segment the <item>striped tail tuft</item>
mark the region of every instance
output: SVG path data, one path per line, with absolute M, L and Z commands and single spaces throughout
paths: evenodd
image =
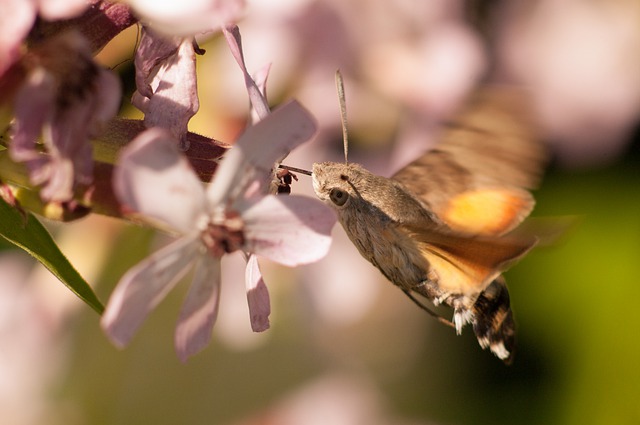
M 507 364 L 511 364 L 514 358 L 515 342 L 515 325 L 512 312 L 510 306 L 510 299 L 505 279 L 501 276 L 496 279 L 481 293 L 472 307 L 473 317 L 471 320 L 475 334 L 481 347 L 486 349 L 488 346 L 493 353 Z

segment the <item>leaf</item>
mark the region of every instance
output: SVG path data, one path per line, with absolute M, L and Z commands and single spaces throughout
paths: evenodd
M 4 199 L 0 198 L 0 235 L 12 243 L 26 251 L 41 263 L 75 294 L 97 312 L 102 315 L 104 307 L 88 284 L 70 263 L 58 247 L 46 229 L 35 216 L 28 212 L 22 212 L 8 204 Z

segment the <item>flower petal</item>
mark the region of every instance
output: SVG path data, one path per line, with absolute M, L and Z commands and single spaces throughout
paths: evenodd
M 147 110 L 145 114 L 145 123 L 147 127 L 158 126 L 170 129 L 175 136 L 181 140 L 185 140 L 187 131 L 187 125 L 192 116 L 199 110 L 196 76 L 196 59 L 192 40 L 185 38 L 179 46 L 178 50 L 163 66 L 156 77 L 157 83 L 154 94 L 149 101 Z
M 183 233 L 187 233 L 196 228 L 198 218 L 204 213 L 205 199 L 203 186 L 194 173 L 187 160 L 178 150 L 176 140 L 165 130 L 154 128 L 145 131 L 138 136 L 123 150 L 114 173 L 114 189 L 119 201 L 128 208 L 141 214 L 149 221 L 158 220 Z
M 299 145 L 310 139 L 316 133 L 316 123 L 310 113 L 295 100 L 276 109 L 264 119 L 246 130 L 226 156 L 215 175 L 212 183 L 207 191 L 207 195 L 210 205 L 214 206 L 221 205 L 226 206 L 229 201 L 234 202 L 242 198 L 249 185 L 257 179 L 261 185 L 266 185 L 271 179 L 271 170 L 275 162 Z
M 0 13 L 0 77 L 19 56 L 21 44 L 31 28 L 35 20 L 37 11 L 34 2 L 21 0 L 4 0 L 2 3 L 2 13 Z
M 210 341 L 213 326 L 217 317 L 221 283 L 221 267 L 220 258 L 212 257 L 207 255 L 201 257 L 197 266 L 193 282 L 181 311 L 175 334 L 175 346 L 179 359 L 184 362 L 191 356 L 202 350 Z
M 264 87 L 261 88 L 251 76 L 246 67 L 244 56 L 242 48 L 241 36 L 237 25 L 229 25 L 223 28 L 223 33 L 233 56 L 240 67 L 244 75 L 245 83 L 253 110 L 259 119 L 264 119 L 269 114 L 270 110 L 269 106 L 267 102 Z M 262 82 L 266 82 L 266 76 L 263 69 L 260 77 Z M 265 68 L 268 75 L 269 68 Z
M 270 328 L 269 317 L 271 310 L 269 293 L 262 276 L 256 256 L 251 254 L 248 259 L 245 274 L 245 278 L 247 293 L 247 299 L 249 308 L 251 327 L 254 332 L 262 332 Z
M 192 35 L 217 29 L 224 23 L 238 20 L 244 8 L 244 0 L 201 0 L 179 1 L 135 0 L 126 0 L 145 23 L 151 25 L 154 29 L 166 34 L 179 35 Z
M 49 167 L 52 171 L 47 186 L 42 189 L 41 196 L 45 199 L 65 201 L 69 199 L 75 182 L 87 186 L 93 182 L 93 159 L 90 138 L 97 136 L 104 128 L 106 123 L 117 114 L 120 104 L 120 95 L 121 91 L 119 79 L 110 71 L 102 69 L 96 67 L 90 82 L 95 88 L 86 91 L 83 102 L 70 102 L 66 108 L 57 108 L 55 112 L 55 119 L 43 128 L 44 141 L 51 159 Z
M 31 69 L 15 99 L 16 123 L 14 127 L 14 145 L 11 149 L 14 160 L 24 161 L 29 169 L 32 182 L 44 186 L 40 194 L 43 199 L 57 201 L 68 201 L 77 188 L 89 185 L 93 179 L 93 168 L 92 149 L 89 139 L 98 134 L 106 122 L 116 114 L 120 103 L 120 82 L 111 72 L 98 67 L 94 61 L 87 41 L 77 32 L 66 32 L 47 40 L 35 47 L 31 52 L 37 65 Z M 41 132 L 47 155 L 40 154 L 34 143 Z
M 111 296 L 105 311 L 101 319 L 101 325 L 106 334 L 116 346 L 121 347 L 127 345 L 139 327 L 148 315 L 175 285 L 187 271 L 197 253 L 200 248 L 197 238 L 193 236 L 180 238 L 150 256 L 128 271 L 122 278 Z
M 91 126 L 89 130 L 91 136 L 96 136 L 104 130 L 110 120 L 116 116 L 120 106 L 122 90 L 119 78 L 111 70 L 99 69 L 95 84 L 97 87 L 94 97 L 95 110 L 93 112 Z
M 252 78 L 266 102 L 266 87 L 267 81 L 271 67 L 270 63 L 257 70 L 254 74 Z M 265 116 L 262 116 L 262 108 L 256 108 L 252 100 L 251 117 L 251 122 L 255 123 L 261 120 Z M 270 109 L 267 110 L 270 112 Z M 268 109 L 268 103 L 267 106 Z
M 139 45 L 136 51 L 134 62 L 136 71 L 135 78 L 136 86 L 138 94 L 150 99 L 153 94 L 153 89 L 151 85 L 153 71 L 155 70 L 177 52 L 182 39 L 177 37 L 168 37 L 158 35 L 146 27 L 142 27 Z M 139 104 L 134 103 L 135 106 L 144 111 Z
M 136 54 L 136 82 L 138 91 L 133 95 L 132 102 L 145 113 L 144 123 L 148 128 L 156 126 L 169 129 L 175 137 L 183 141 L 186 137 L 188 120 L 199 110 L 196 79 L 196 61 L 192 38 L 169 38 L 157 35 L 143 27 L 140 46 Z
M 314 262 L 325 256 L 330 246 L 331 240 L 331 230 L 336 221 L 336 217 L 332 210 L 318 200 L 301 196 L 267 196 L 247 206 L 241 214 L 245 224 L 245 249 L 284 265 L 293 266 Z
M 13 161 L 26 162 L 27 167 L 32 171 L 35 167 L 30 163 L 35 162 L 39 165 L 47 161 L 38 152 L 36 142 L 41 132 L 43 125 L 50 119 L 54 112 L 55 90 L 56 82 L 52 75 L 42 68 L 37 68 L 30 73 L 16 95 L 14 108 L 15 116 L 15 122 L 13 126 L 12 142 L 10 146 L 10 153 Z
M 39 1 L 40 14 L 42 18 L 50 21 L 73 18 L 79 15 L 90 6 L 88 0 L 46 0 L 44 1 Z
M 74 174 L 73 159 L 69 153 L 62 151 L 63 146 L 57 146 L 52 140 L 58 132 L 61 127 L 66 127 L 63 123 L 58 122 L 59 127 L 51 124 L 51 120 L 55 113 L 55 78 L 43 68 L 37 68 L 31 72 L 18 92 L 15 101 L 15 119 L 12 144 L 10 146 L 10 153 L 13 160 L 25 163 L 29 171 L 31 183 L 35 185 L 44 185 L 41 194 L 44 200 L 65 201 L 71 199 L 73 192 Z M 43 128 L 47 147 L 51 148 L 50 155 L 46 155 L 40 152 L 36 144 L 38 138 Z M 79 157 L 86 158 L 80 147 L 75 153 L 80 153 Z

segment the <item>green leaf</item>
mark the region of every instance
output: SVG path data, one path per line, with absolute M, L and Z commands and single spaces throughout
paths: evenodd
M 35 216 L 28 212 L 23 212 L 10 205 L 0 197 L 0 235 L 12 243 L 26 251 L 40 262 L 76 295 L 101 315 L 104 307 L 88 284 L 75 269 L 60 250 L 46 229 Z

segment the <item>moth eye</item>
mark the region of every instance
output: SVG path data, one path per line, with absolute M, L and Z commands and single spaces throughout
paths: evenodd
M 334 188 L 330 190 L 330 198 L 332 202 L 338 206 L 343 206 L 347 201 L 349 196 L 347 192 L 340 189 Z

